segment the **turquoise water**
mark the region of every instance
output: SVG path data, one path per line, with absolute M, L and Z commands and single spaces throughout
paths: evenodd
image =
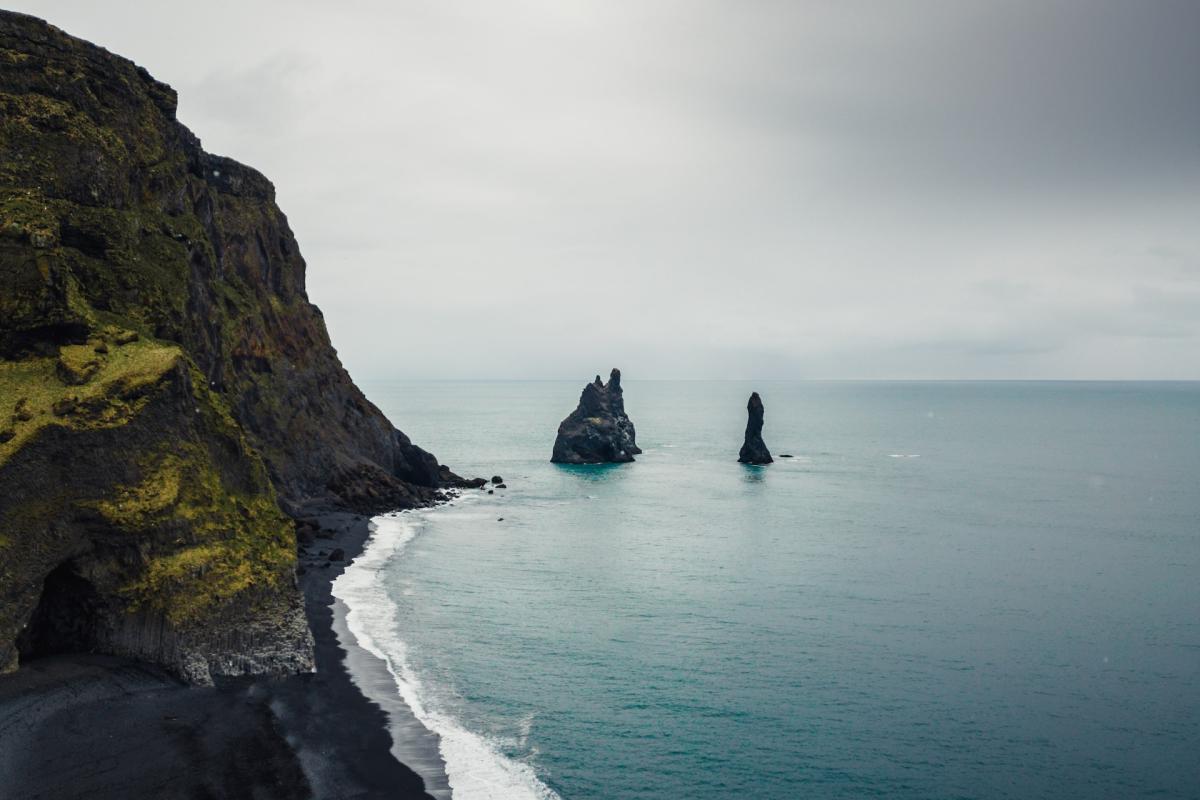
M 561 468 L 548 462 L 557 423 L 574 407 L 582 382 L 366 383 L 367 394 L 409 435 L 465 475 L 503 475 L 511 488 L 426 514 L 401 516 L 410 540 L 378 558 L 379 583 L 395 610 L 376 642 L 402 660 L 426 714 L 479 735 L 537 795 L 584 798 L 1109 798 L 1200 797 L 1200 384 L 904 383 L 725 383 L 626 381 L 626 404 L 645 452 L 633 465 Z M 775 454 L 795 454 L 763 469 L 735 463 L 752 387 L 766 402 L 765 440 Z M 463 749 L 449 763 L 457 797 L 520 795 L 462 767 L 487 755 Z

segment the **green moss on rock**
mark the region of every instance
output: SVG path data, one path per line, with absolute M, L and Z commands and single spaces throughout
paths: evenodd
M 15 437 L 0 445 L 0 466 L 45 426 L 54 426 L 76 430 L 119 426 L 129 421 L 147 402 L 146 388 L 156 383 L 179 362 L 182 352 L 178 346 L 152 342 L 138 342 L 115 348 L 99 359 L 90 346 L 63 346 L 58 357 L 29 358 L 18 361 L 0 361 L 0 419 L 10 419 Z M 80 384 L 63 380 L 64 361 L 74 365 L 66 369 L 74 370 L 88 364 L 88 380 Z
M 272 494 L 238 492 L 212 463 L 204 447 L 191 445 L 156 455 L 141 484 L 118 487 L 111 498 L 100 502 L 97 507 L 109 523 L 131 534 L 145 533 L 175 522 L 186 521 L 186 533 L 174 541 L 179 548 L 150 556 L 142 573 L 121 587 L 121 593 L 131 601 L 131 608 L 147 607 L 162 612 L 176 625 L 193 622 L 211 610 L 244 593 L 277 590 L 289 584 L 295 555 L 294 525 L 279 510 Z

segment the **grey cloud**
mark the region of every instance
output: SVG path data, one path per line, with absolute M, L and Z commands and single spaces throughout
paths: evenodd
M 1167 266 L 1171 274 L 1180 277 L 1195 279 L 1200 279 L 1200 255 L 1168 246 L 1158 245 L 1147 248 L 1146 253 L 1154 260 Z
M 1200 377 L 1196 289 L 1200 248 L 1200 5 L 1186 0 L 1016 0 L 1004 3 L 931 0 L 895 3 L 683 0 L 648 3 L 544 0 L 340 3 L 232 2 L 130 2 L 122 15 L 85 0 L 24 0 L 15 5 L 134 59 L 181 90 L 180 116 L 213 150 L 251 163 L 272 178 L 309 263 L 309 294 L 323 308 L 340 353 L 356 375 L 416 377 L 577 377 L 584 363 L 619 363 L 631 377 Z M 438 353 L 415 346 L 437 330 Z
M 298 122 L 306 110 L 303 98 L 303 87 L 320 68 L 319 60 L 311 54 L 300 51 L 291 50 L 274 53 L 259 63 L 236 69 L 218 67 L 193 82 L 182 83 L 176 87 L 180 95 L 181 113 L 186 116 L 193 115 L 209 124 L 218 123 L 238 131 L 242 135 L 276 135 Z

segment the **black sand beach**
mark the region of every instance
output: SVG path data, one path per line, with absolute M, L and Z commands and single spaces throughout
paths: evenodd
M 7 800 L 129 800 L 133 798 L 205 798 L 213 800 L 296 798 L 446 798 L 449 792 L 434 738 L 407 713 L 382 662 L 348 641 L 340 605 L 331 595 L 331 582 L 344 570 L 344 561 L 329 564 L 319 553 L 342 548 L 348 561 L 360 553 L 369 533 L 367 518 L 342 512 L 319 516 L 320 532 L 301 557 L 304 573 L 299 577 L 316 646 L 317 673 L 273 680 L 247 679 L 212 688 L 187 687 L 157 668 L 124 659 L 88 654 L 49 657 L 33 661 L 0 680 L 0 798 Z M 396 758 L 397 754 L 419 767 L 426 780 Z

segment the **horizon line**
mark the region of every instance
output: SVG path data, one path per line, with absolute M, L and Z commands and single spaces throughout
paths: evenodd
M 1200 383 L 1200 378 L 789 378 L 767 377 L 737 378 L 632 378 L 622 375 L 622 382 L 710 382 L 733 383 L 766 382 L 809 383 L 1131 383 Z M 354 379 L 365 381 L 459 382 L 504 382 L 509 383 L 532 382 L 574 382 L 580 379 L 575 377 L 468 378 L 460 377 L 380 377 L 365 376 Z

